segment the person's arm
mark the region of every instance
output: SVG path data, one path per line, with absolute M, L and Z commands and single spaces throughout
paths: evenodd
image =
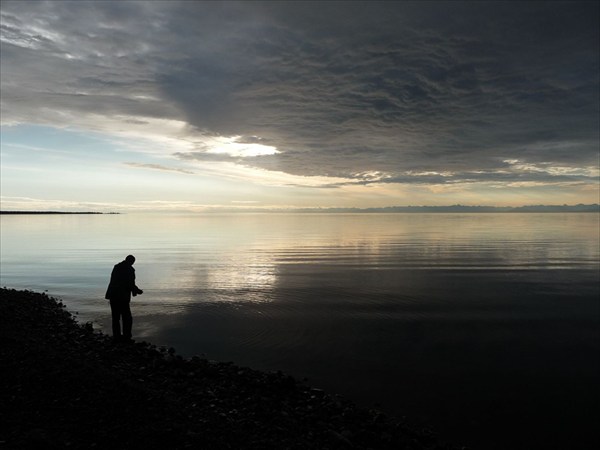
M 135 285 L 135 271 L 132 267 L 131 269 L 131 291 L 133 296 L 139 295 L 143 294 L 143 291 Z

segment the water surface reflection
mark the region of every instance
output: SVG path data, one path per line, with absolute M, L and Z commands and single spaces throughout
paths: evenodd
M 430 422 L 446 436 L 482 449 L 590 448 L 599 442 L 594 422 L 599 419 L 598 365 L 599 343 L 599 216 L 595 214 L 437 214 L 319 215 L 42 216 L 2 217 L 2 285 L 45 290 L 62 297 L 83 321 L 92 320 L 109 331 L 110 313 L 103 297 L 111 267 L 129 253 L 135 254 L 139 285 L 146 293 L 133 301 L 135 337 L 172 346 L 187 355 L 197 354 L 268 370 L 284 370 L 318 385 L 350 396 L 371 407 L 375 401 L 391 412 Z

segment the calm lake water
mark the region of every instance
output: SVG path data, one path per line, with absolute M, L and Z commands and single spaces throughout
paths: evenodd
M 600 309 L 598 300 L 600 275 L 599 214 L 306 214 L 1 216 L 1 284 L 8 287 L 33 289 L 61 297 L 83 322 L 92 321 L 96 327 L 110 333 L 110 312 L 104 294 L 112 266 L 130 253 L 135 254 L 138 285 L 146 292 L 133 300 L 134 338 L 174 347 L 185 356 L 198 354 L 259 369 L 283 371 L 369 407 L 375 406 L 418 424 L 431 424 L 446 440 L 480 449 L 593 449 L 599 442 Z

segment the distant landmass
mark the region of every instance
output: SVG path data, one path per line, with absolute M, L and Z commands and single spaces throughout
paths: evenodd
M 101 212 L 80 212 L 76 211 L 72 212 L 58 211 L 0 211 L 0 214 L 24 215 L 42 215 L 65 214 L 121 214 L 117 212 L 107 212 L 109 213 Z
M 555 205 L 532 205 L 517 207 L 472 206 L 458 205 L 447 206 L 395 206 L 376 208 L 307 208 L 294 211 L 301 212 L 357 213 L 454 213 L 458 212 L 465 213 L 494 213 L 551 212 L 600 212 L 600 204 Z
M 478 206 L 470 206 L 457 204 L 448 206 L 396 206 L 373 208 L 325 208 L 275 209 L 249 208 L 239 209 L 217 208 L 204 212 L 253 212 L 272 213 L 283 212 L 306 213 L 550 213 L 554 212 L 573 213 L 600 213 L 600 204 L 554 205 L 531 205 L 516 207 Z M 43 214 L 47 215 L 56 214 L 122 214 L 117 212 L 40 211 L 0 211 L 0 214 L 25 215 Z

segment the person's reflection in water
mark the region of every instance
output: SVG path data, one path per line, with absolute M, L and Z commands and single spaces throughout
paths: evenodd
M 130 306 L 131 295 L 135 296 L 144 292 L 135 285 L 135 271 L 133 267 L 135 260 L 134 256 L 128 255 L 125 260 L 115 265 L 112 271 L 109 285 L 105 296 L 110 302 L 112 317 L 112 325 L 113 339 L 117 342 L 132 342 L 132 318 Z M 121 319 L 122 321 L 122 333 L 121 330 Z

